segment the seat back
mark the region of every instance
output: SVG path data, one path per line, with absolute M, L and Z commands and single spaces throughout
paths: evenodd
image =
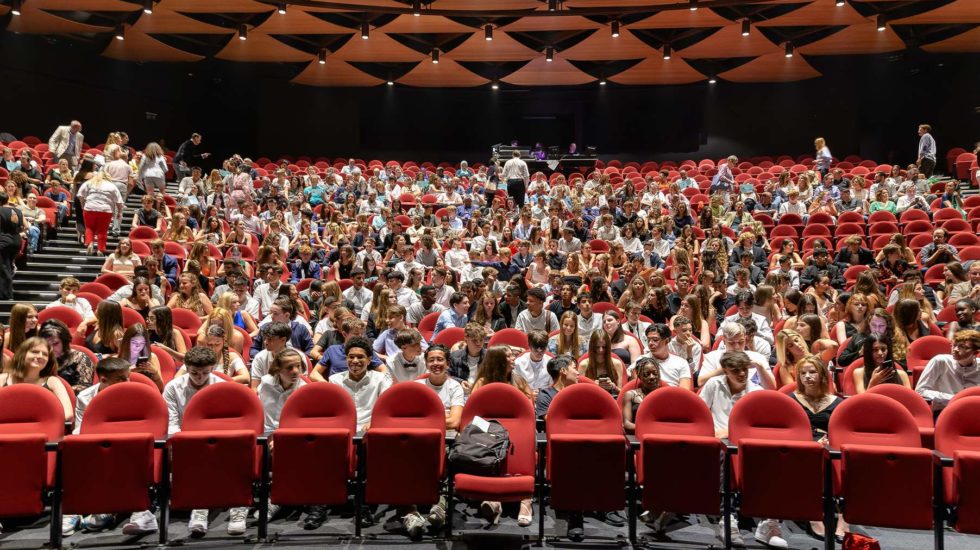
M 494 333 L 489 341 L 488 346 L 501 345 L 505 345 L 526 350 L 529 346 L 528 341 L 527 334 L 519 330 L 511 328 L 505 328 Z
M 627 454 L 623 430 L 621 409 L 609 393 L 592 384 L 575 384 L 561 390 L 552 402 L 548 412 L 547 477 L 551 485 L 551 501 L 554 508 L 560 510 L 620 510 L 625 499 L 624 480 Z M 582 475 L 581 466 L 584 462 L 596 466 L 587 477 Z
M 356 409 L 351 396 L 338 385 L 332 384 L 308 384 L 297 389 L 286 402 L 281 412 L 279 427 L 286 429 L 327 428 L 342 428 L 349 429 L 352 434 L 356 432 Z
M 741 440 L 749 438 L 756 439 L 811 441 L 812 430 L 809 420 L 801 406 L 790 397 L 779 392 L 767 391 L 756 391 L 748 394 L 737 401 L 731 412 L 729 423 L 729 438 L 732 443 L 738 445 Z
M 53 307 L 48 307 L 38 312 L 38 325 L 42 324 L 49 319 L 56 319 L 61 321 L 72 331 L 83 321 L 82 317 L 78 312 L 71 308 L 64 306 L 57 306 Z
M 465 333 L 463 328 L 455 327 L 450 327 L 439 332 L 433 340 L 433 344 L 440 344 L 444 345 L 448 348 L 457 343 L 463 341 L 465 337 Z
M 33 515 L 40 514 L 44 509 L 43 495 L 44 489 L 54 484 L 55 462 L 54 453 L 47 453 L 45 446 L 46 442 L 57 441 L 64 433 L 64 412 L 59 400 L 49 391 L 34 384 L 17 384 L 0 389 L 0 472 L 17 472 L 17 475 L 5 475 L 0 478 L 0 493 L 4 494 L 0 502 L 0 517 Z
M 183 417 L 182 432 L 199 431 L 245 430 L 252 431 L 257 435 L 264 432 L 264 414 L 262 406 L 254 391 L 241 384 L 227 383 L 212 383 L 195 394 L 188 403 Z
M 712 416 L 704 401 L 691 391 L 675 387 L 661 387 L 646 397 L 641 404 L 635 417 L 636 437 L 641 440 L 648 434 L 685 435 L 711 437 L 715 436 Z
M 491 383 L 473 392 L 464 407 L 460 424 L 461 428 L 470 424 L 476 415 L 488 420 L 496 420 L 508 430 L 513 449 L 507 460 L 505 475 L 524 475 L 533 476 L 535 472 L 535 415 L 530 399 L 514 387 L 504 383 Z
M 980 394 L 960 398 L 950 402 L 936 421 L 935 440 L 935 449 L 944 455 L 954 458 L 954 467 L 943 469 L 946 503 L 960 507 L 957 521 L 957 530 L 972 533 L 980 532 L 980 501 L 977 497 L 980 493 L 977 489 L 978 477 L 977 462 L 980 458 Z
M 65 413 L 61 404 L 52 392 L 37 385 L 23 383 L 0 388 L 0 435 L 25 434 L 43 434 L 45 441 L 56 441 L 64 435 L 65 423 Z
M 910 412 L 898 402 L 882 395 L 867 392 L 849 398 L 839 405 L 831 417 L 829 428 L 830 446 L 837 449 L 849 444 L 868 445 L 919 447 L 920 437 L 915 420 Z
M 99 391 L 85 410 L 80 432 L 86 434 L 150 433 L 155 439 L 162 439 L 166 437 L 168 425 L 168 409 L 161 395 L 155 388 L 139 383 L 131 384 L 115 384 Z
M 911 413 L 917 424 L 920 428 L 934 428 L 932 409 L 923 397 L 913 390 L 898 384 L 879 384 L 868 389 L 867 393 L 883 395 L 892 399 L 899 403 Z

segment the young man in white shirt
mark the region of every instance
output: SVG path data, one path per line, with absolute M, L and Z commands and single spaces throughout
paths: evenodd
M 577 303 L 579 309 L 578 322 L 579 341 L 589 342 L 594 331 L 600 330 L 603 316 L 594 314 L 592 299 L 590 295 L 586 293 L 578 294 Z
M 558 318 L 553 312 L 544 309 L 544 305 L 547 298 L 546 292 L 541 288 L 530 288 L 527 293 L 527 309 L 521 312 L 518 316 L 515 324 L 515 328 L 523 332 L 528 333 L 533 330 L 542 330 L 548 333 L 558 329 Z
M 721 358 L 728 352 L 744 352 L 752 364 L 749 373 L 749 377 L 753 383 L 767 389 L 776 389 L 775 379 L 769 366 L 769 360 L 760 353 L 746 350 L 746 335 L 744 327 L 737 322 L 725 322 L 721 327 L 726 350 L 715 350 L 704 355 L 701 367 L 697 374 L 698 386 L 703 386 L 711 379 L 723 375 L 724 371 L 720 364 Z
M 771 345 L 774 343 L 772 328 L 766 318 L 759 314 L 753 312 L 754 302 L 754 294 L 748 291 L 740 291 L 735 296 L 736 313 L 726 318 L 723 322 L 736 321 L 742 318 L 751 319 L 756 323 L 758 337 L 759 336 Z
M 288 347 L 291 334 L 291 330 L 288 324 L 280 322 L 273 322 L 263 326 L 260 330 L 263 345 L 263 349 L 252 358 L 250 372 L 250 387 L 256 389 L 264 376 L 270 372 L 270 367 L 275 357 L 279 352 Z
M 99 361 L 95 367 L 95 371 L 99 382 L 78 393 L 75 409 L 75 418 L 73 434 L 79 434 L 87 407 L 99 392 L 117 383 L 129 381 L 130 366 L 129 361 L 116 357 L 108 357 Z M 79 528 L 89 532 L 105 530 L 114 524 L 115 514 L 100 514 L 96 513 L 84 516 L 67 514 L 62 517 L 62 535 L 67 537 L 74 534 Z M 148 511 L 133 513 L 146 515 L 146 519 L 140 530 L 140 534 L 148 534 L 157 531 L 157 521 L 154 515 Z
M 354 305 L 352 312 L 355 316 L 360 317 L 365 308 L 369 308 L 373 297 L 372 291 L 364 286 L 365 274 L 364 270 L 359 267 L 354 267 L 350 274 L 353 285 L 343 292 L 343 298 L 349 301 Z
M 640 357 L 650 357 L 654 359 L 659 367 L 661 381 L 667 385 L 692 390 L 691 371 L 687 361 L 670 352 L 669 345 L 671 338 L 671 332 L 667 325 L 660 323 L 655 323 L 646 328 L 647 353 Z
M 357 431 L 363 431 L 369 429 L 373 408 L 381 394 L 392 386 L 392 380 L 389 374 L 368 368 L 372 355 L 372 347 L 370 341 L 360 336 L 350 338 L 345 344 L 344 349 L 346 356 L 347 370 L 330 376 L 329 382 L 341 386 L 353 399 L 357 413 Z
M 668 345 L 668 349 L 671 354 L 680 358 L 688 364 L 689 371 L 692 375 L 699 370 L 701 364 L 703 353 L 703 345 L 693 336 L 693 330 L 691 320 L 681 314 L 673 318 L 673 330 L 675 334 Z
M 423 338 L 417 329 L 403 328 L 395 332 L 392 342 L 399 350 L 386 356 L 385 362 L 394 383 L 414 380 L 424 373 L 426 366 L 425 361 L 422 356 L 423 352 Z M 374 340 L 376 346 L 378 340 Z
M 218 362 L 218 357 L 212 349 L 201 346 L 194 346 L 184 355 L 184 364 L 187 374 L 176 378 L 167 384 L 163 392 L 163 398 L 168 407 L 169 417 L 168 435 L 173 435 L 181 430 L 184 412 L 189 402 L 199 391 L 212 384 L 222 383 L 223 379 L 212 373 L 214 365 Z M 209 510 L 205 509 L 192 510 L 188 526 L 191 536 L 195 538 L 203 537 L 208 531 Z M 236 536 L 245 534 L 247 507 L 236 507 L 229 510 L 229 520 L 227 531 L 229 535 Z
M 980 331 L 968 329 L 959 331 L 953 336 L 951 354 L 934 356 L 927 364 L 916 385 L 916 391 L 926 399 L 932 399 L 932 409 L 938 412 L 946 407 L 955 394 L 967 388 L 980 385 L 980 360 L 977 355 L 980 351 Z
M 518 356 L 514 362 L 514 370 L 526 380 L 533 390 L 539 391 L 551 386 L 553 381 L 548 372 L 547 366 L 551 358 L 546 352 L 549 337 L 547 333 L 542 330 L 533 330 L 528 333 L 529 351 Z

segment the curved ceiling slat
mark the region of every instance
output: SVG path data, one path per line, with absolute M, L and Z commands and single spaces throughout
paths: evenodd
M 294 83 L 312 86 L 331 87 L 365 87 L 376 86 L 385 82 L 358 69 L 343 61 L 329 58 L 327 63 L 322 65 L 317 62 L 312 62 L 298 75 L 290 81 Z
M 721 73 L 719 77 L 729 81 L 746 83 L 767 82 L 791 82 L 820 77 L 820 73 L 807 62 L 802 55 L 795 55 L 791 58 L 787 58 L 783 53 L 778 52 L 761 56 L 732 70 Z

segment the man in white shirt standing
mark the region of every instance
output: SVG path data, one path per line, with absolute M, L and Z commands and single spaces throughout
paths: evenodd
M 980 350 L 980 332 L 972 329 L 958 331 L 953 337 L 951 354 L 934 356 L 927 364 L 916 385 L 916 392 L 927 399 L 931 399 L 933 410 L 938 412 L 946 407 L 955 394 L 967 388 L 980 385 L 980 362 L 977 357 Z
M 521 159 L 521 154 L 519 150 L 514 150 L 511 157 L 504 165 L 501 179 L 506 181 L 507 193 L 513 200 L 519 210 L 523 207 L 525 200 L 525 192 L 529 179 L 529 171 L 526 162 Z

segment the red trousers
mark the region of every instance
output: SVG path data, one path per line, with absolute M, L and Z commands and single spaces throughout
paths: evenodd
M 91 245 L 96 236 L 98 240 L 98 251 L 105 253 L 106 249 L 108 230 L 112 221 L 113 215 L 111 212 L 105 212 L 84 210 L 83 214 L 85 229 L 85 242 L 86 246 Z

